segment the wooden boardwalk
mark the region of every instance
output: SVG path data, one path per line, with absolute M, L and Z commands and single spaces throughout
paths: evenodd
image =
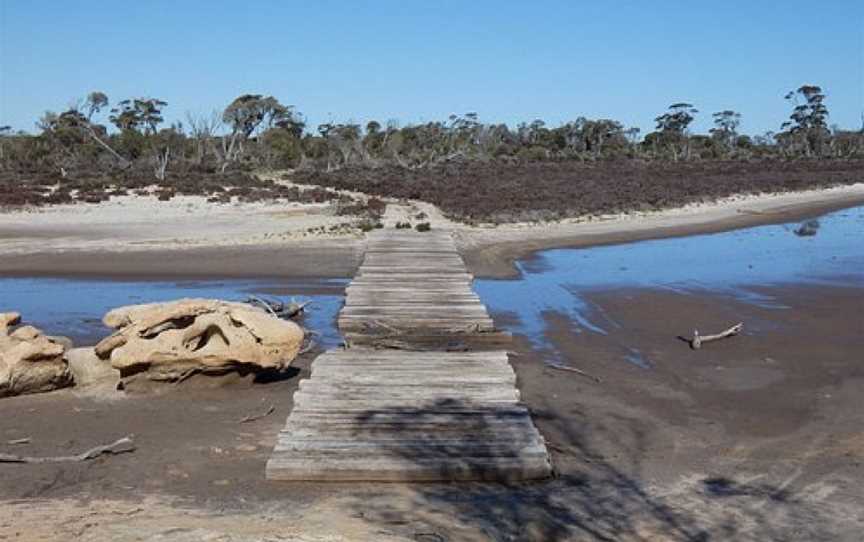
M 548 477 L 552 470 L 545 444 L 520 399 L 505 350 L 465 350 L 499 342 L 508 336 L 497 332 L 484 306 L 471 288 L 471 279 L 449 233 L 384 230 L 370 234 L 366 256 L 354 281 L 347 287 L 346 302 L 337 322 L 351 348 L 326 352 L 313 361 L 311 378 L 302 381 L 294 397 L 294 407 L 266 468 L 267 479 L 282 480 L 355 481 L 434 481 L 479 480 L 513 481 Z M 373 348 L 398 344 L 399 349 Z

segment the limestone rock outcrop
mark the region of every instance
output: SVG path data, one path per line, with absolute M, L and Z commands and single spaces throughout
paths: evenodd
M 66 347 L 62 339 L 44 335 L 39 329 L 28 325 L 12 328 L 21 321 L 20 313 L 0 313 L 0 397 L 49 391 L 67 386 L 72 384 L 72 377 L 64 357 Z
M 141 372 L 146 372 L 147 377 L 154 380 L 176 380 L 191 372 L 199 372 L 216 374 L 240 368 L 280 370 L 288 366 L 299 353 L 304 337 L 303 329 L 292 322 L 276 318 L 264 310 L 247 304 L 208 299 L 182 299 L 171 302 L 126 306 L 111 311 L 104 316 L 103 322 L 117 331 L 96 345 L 95 352 L 101 359 L 109 359 L 112 366 L 125 377 Z
M 98 358 L 93 347 L 77 347 L 66 350 L 65 357 L 74 380 L 76 389 L 80 388 L 84 390 L 116 390 L 120 379 L 120 372 L 113 368 L 109 361 Z

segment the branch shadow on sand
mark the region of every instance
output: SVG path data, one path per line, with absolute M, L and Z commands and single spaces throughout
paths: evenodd
M 445 404 L 435 402 L 423 409 L 392 408 L 366 412 L 358 416 L 363 432 L 374 435 L 375 419 L 402 420 L 409 429 L 413 447 L 369 451 L 389 454 L 424 467 L 438 459 L 446 459 L 442 475 L 471 472 L 483 480 L 506 480 L 502 482 L 415 483 L 353 497 L 350 505 L 354 515 L 380 527 L 420 540 L 533 540 L 542 541 L 587 540 L 664 540 L 698 542 L 721 540 L 785 541 L 790 540 L 835 540 L 826 505 L 807 500 L 791 488 L 705 475 L 685 476 L 673 486 L 655 487 L 641 474 L 645 453 L 646 430 L 638 420 L 618 420 L 614 430 L 589 421 L 582 412 L 571 412 L 566 419 L 549 412 L 536 411 L 531 414 L 545 438 L 557 472 L 550 479 L 527 482 L 506 482 L 522 466 L 530 472 L 532 465 L 519 465 L 525 435 L 500 422 L 500 414 L 492 410 L 472 418 L 474 436 L 481 442 L 485 435 L 495 435 L 495 455 L 508 457 L 508 472 L 496 472 L 487 461 L 465 458 L 466 446 L 447 439 L 445 434 L 455 426 L 440 423 L 440 411 L 476 408 L 470 404 L 450 401 Z M 602 455 L 596 443 L 605 438 L 604 448 L 617 450 L 613 458 Z M 427 432 L 422 427 L 441 426 L 441 431 Z M 509 449 L 499 443 L 512 442 Z M 435 424 L 426 424 L 433 415 Z

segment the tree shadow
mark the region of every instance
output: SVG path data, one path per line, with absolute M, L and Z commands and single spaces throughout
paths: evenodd
M 832 539 L 830 522 L 823 508 L 798 496 L 791 488 L 766 483 L 754 484 L 723 477 L 697 476 L 672 486 L 656 487 L 643 477 L 642 464 L 646 455 L 646 429 L 638 420 L 616 419 L 615 427 L 599 426 L 578 411 L 565 416 L 549 411 L 532 411 L 533 419 L 541 429 L 557 469 L 553 478 L 531 482 L 516 482 L 512 473 L 533 472 L 534 457 L 524 454 L 526 439 L 521 426 L 503 423 L 501 410 L 451 400 L 411 409 L 396 407 L 366 412 L 358 416 L 358 431 L 385 439 L 393 424 L 376 426 L 383 419 L 400 423 L 407 431 L 398 438 L 410 439 L 413 445 L 383 447 L 370 453 L 393 456 L 425 468 L 439 460 L 442 476 L 469 473 L 482 480 L 496 480 L 500 482 L 411 483 L 407 488 L 408 498 L 395 498 L 387 491 L 359 496 L 350 501 L 354 513 L 384 528 L 396 526 L 409 534 L 437 540 L 524 540 L 553 541 L 576 540 L 666 540 L 696 542 L 719 540 L 748 540 L 771 541 Z M 476 442 L 488 442 L 474 449 L 450 438 L 468 429 Z M 445 411 L 480 410 L 469 422 Z M 596 444 L 599 439 L 606 439 L 602 449 L 616 449 L 615 457 L 605 457 Z M 506 459 L 498 469 L 490 458 Z

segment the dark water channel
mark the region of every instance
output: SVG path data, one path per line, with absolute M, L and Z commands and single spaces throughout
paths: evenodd
M 546 338 L 546 316 L 558 313 L 571 321 L 573 332 L 605 334 L 617 324 L 586 298 L 589 293 L 627 289 L 658 289 L 683 293 L 718 293 L 740 301 L 778 310 L 785 309 L 781 302 L 764 293 L 763 287 L 803 284 L 820 285 L 864 286 L 864 207 L 856 207 L 828 214 L 811 221 L 748 228 L 722 233 L 577 249 L 558 249 L 543 251 L 516 263 L 521 275 L 514 280 L 477 280 L 474 288 L 493 313 L 501 316 L 500 320 L 509 331 L 526 336 L 535 347 L 550 353 L 550 363 L 562 362 Z M 650 364 L 637 349 L 631 349 L 626 360 L 647 368 Z

